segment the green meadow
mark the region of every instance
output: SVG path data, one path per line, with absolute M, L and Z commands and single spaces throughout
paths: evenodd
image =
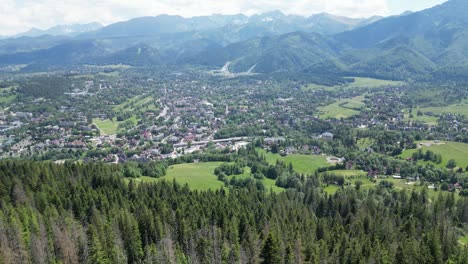
M 322 174 L 328 173 L 330 174 L 334 174 L 338 176 L 349 177 L 366 177 L 368 173 L 360 170 L 332 170 L 334 171 L 329 171 L 321 173 Z
M 104 119 L 106 120 L 98 119 L 93 119 L 93 122 L 98 128 L 101 132 L 101 134 L 109 135 L 116 134 L 118 130 L 118 125 L 122 122 L 118 122 L 114 120 Z
M 344 188 L 355 188 L 357 180 L 361 183 L 361 189 L 372 189 L 379 185 L 381 181 L 386 181 L 390 182 L 394 184 L 393 189 L 398 190 L 416 191 L 419 192 L 425 189 L 430 199 L 435 199 L 439 195 L 449 195 L 449 192 L 437 191 L 427 188 L 427 186 L 421 186 L 419 182 L 410 182 L 405 179 L 393 179 L 392 177 L 381 179 L 380 178 L 372 182 L 364 171 L 356 171 L 350 170 L 352 171 L 331 171 L 328 173 L 334 173 L 345 177 L 345 184 Z M 331 195 L 335 194 L 342 187 L 340 186 L 330 184 L 324 186 L 324 191 Z M 458 197 L 458 195 L 455 196 Z
M 294 170 L 300 173 L 307 174 L 313 174 L 318 168 L 331 166 L 327 161 L 326 156 L 316 155 L 309 155 L 295 154 L 289 155 L 284 157 L 278 154 L 274 154 L 270 152 L 266 152 L 264 149 L 259 149 L 259 153 L 264 154 L 268 163 L 272 164 L 276 164 L 276 161 L 279 160 L 287 164 L 291 163 Z
M 452 104 L 447 106 L 443 106 L 425 107 L 413 109 L 413 118 L 409 118 L 409 110 L 405 110 L 405 121 L 413 120 L 411 121 L 417 121 L 425 123 L 432 125 L 436 125 L 438 120 L 438 116 L 426 115 L 426 113 L 431 113 L 435 115 L 450 114 L 456 114 L 463 115 L 468 118 L 468 99 L 457 104 Z M 418 111 L 423 114 L 419 116 L 417 115 Z
M 355 81 L 352 83 L 347 85 L 351 87 L 366 88 L 374 88 L 386 86 L 394 86 L 403 85 L 404 83 L 405 82 L 397 81 L 386 80 L 370 78 L 357 77 L 353 77 Z
M 15 95 L 9 95 L 7 96 L 0 96 L 0 104 L 9 104 L 15 100 L 17 96 Z
M 364 100 L 364 96 L 359 96 L 353 98 L 345 99 L 341 99 L 329 105 L 318 108 L 319 114 L 321 119 L 330 119 L 334 118 L 339 119 L 344 118 L 348 118 L 359 114 L 361 109 L 365 107 Z
M 188 184 L 191 189 L 198 190 L 207 190 L 209 189 L 214 190 L 219 189 L 224 187 L 224 183 L 218 180 L 216 175 L 214 175 L 214 171 L 216 167 L 220 166 L 223 162 L 208 162 L 204 163 L 192 163 L 182 164 L 170 166 L 167 170 L 166 176 L 159 178 L 158 180 L 175 181 L 183 185 Z
M 431 112 L 435 114 L 448 114 L 446 113 L 458 114 L 468 116 L 468 101 L 464 101 L 464 102 L 458 104 L 454 104 L 442 107 L 426 107 L 417 109 L 416 111 L 418 110 L 424 113 L 429 112 Z
M 407 121 L 419 122 L 424 123 L 430 125 L 437 125 L 438 117 L 425 115 L 424 114 L 419 116 L 417 115 L 417 111 L 413 110 L 413 117 L 410 118 L 410 115 L 409 110 L 405 110 L 404 116 L 404 120 Z
M 218 180 L 216 175 L 214 174 L 214 170 L 224 162 L 203 162 L 199 163 L 193 163 L 181 164 L 170 166 L 167 170 L 166 176 L 159 178 L 141 177 L 136 180 L 147 182 L 168 181 L 175 181 L 182 185 L 188 184 L 189 187 L 194 190 L 217 190 L 225 187 L 224 183 Z M 275 180 L 264 178 L 262 181 L 267 191 L 272 190 L 275 192 L 280 192 L 285 189 L 275 186 Z M 242 175 L 229 176 L 228 179 L 231 179 L 235 177 L 238 179 L 245 179 L 251 177 L 250 168 L 246 167 Z
M 140 118 L 139 119 L 140 114 L 144 113 L 148 111 L 158 111 L 158 107 L 156 105 L 152 96 L 138 96 L 125 101 L 125 102 L 115 106 L 112 109 L 113 111 L 122 113 L 123 112 L 132 112 L 133 114 L 131 117 L 124 121 L 116 121 L 116 118 L 103 120 L 99 119 L 94 119 L 93 121 L 98 127 L 103 134 L 115 134 L 119 131 L 118 126 L 122 123 L 130 121 L 135 125 L 139 122 Z
M 154 104 L 154 101 L 152 96 L 138 96 L 128 100 L 123 103 L 120 104 L 113 107 L 113 110 L 118 112 L 133 111 L 137 110 L 142 111 L 153 110 L 157 110 L 157 108 Z
M 138 118 L 134 115 L 128 119 L 124 121 L 116 121 L 115 118 L 111 120 L 107 119 L 104 120 L 100 119 L 93 119 L 93 122 L 98 128 L 101 132 L 102 133 L 100 134 L 109 135 L 115 134 L 119 132 L 119 125 L 125 122 L 130 121 L 135 125 L 139 122 Z
M 468 144 L 456 142 L 441 142 L 438 144 L 433 144 L 430 146 L 425 146 L 424 143 L 431 143 L 423 141 L 418 143 L 423 143 L 421 148 L 424 152 L 430 150 L 438 154 L 442 155 L 442 164 L 436 164 L 436 166 L 445 167 L 450 159 L 454 159 L 458 167 L 465 168 L 468 166 Z M 411 157 L 413 153 L 417 152 L 417 149 L 410 149 L 404 151 L 400 156 L 403 158 Z
M 310 84 L 302 89 L 305 91 L 316 90 L 320 89 L 324 90 L 331 91 L 342 88 L 346 89 L 349 88 L 377 88 L 387 86 L 396 86 L 404 84 L 404 82 L 387 80 L 377 79 L 372 78 L 354 77 L 348 77 L 354 79 L 354 82 L 341 85 L 329 86 L 322 85 L 316 84 Z

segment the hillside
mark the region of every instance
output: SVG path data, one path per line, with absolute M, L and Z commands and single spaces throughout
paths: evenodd
M 247 71 L 253 67 L 254 71 L 260 73 L 268 73 L 282 71 L 299 71 L 311 65 L 333 57 L 337 55 L 338 44 L 328 38 L 318 34 L 309 34 L 300 32 L 296 32 L 276 37 L 267 37 L 229 45 L 228 47 L 202 53 L 192 60 L 191 63 L 198 63 L 209 66 L 221 67 L 227 62 L 231 62 L 229 70 L 236 72 L 240 72 Z
M 139 18 L 113 24 L 70 40 L 57 38 L 27 39 L 14 41 L 9 39 L 0 41 L 0 65 L 32 64 L 45 66 L 90 63 L 104 64 L 116 62 L 141 66 L 159 64 L 181 64 L 202 65 L 212 69 L 229 65 L 230 72 L 251 72 L 258 73 L 299 72 L 312 75 L 363 76 L 391 79 L 419 79 L 432 80 L 437 79 L 466 80 L 466 66 L 468 62 L 468 3 L 463 0 L 451 0 L 443 4 L 423 11 L 385 18 L 354 19 L 326 14 L 320 14 L 309 17 L 286 15 L 278 11 L 253 16 L 235 15 L 229 16 L 219 15 L 189 18 L 165 15 Z M 147 56 L 134 56 L 139 47 L 148 52 Z
M 257 190 L 254 185 L 229 191 L 193 191 L 174 182 L 147 183 L 121 179 L 119 167 L 100 164 L 58 164 L 21 161 L 1 161 L 0 166 L 0 198 L 2 202 L 0 213 L 0 259 L 6 263 L 44 262 L 101 263 L 282 263 L 296 259 L 300 262 L 330 263 L 377 262 L 402 263 L 403 257 L 410 263 L 444 263 L 452 259 L 466 264 L 466 251 L 459 247 L 455 227 L 461 217 L 456 214 L 457 204 L 443 195 L 430 202 L 427 193 L 390 191 L 381 186 L 374 191 L 359 191 L 351 188 L 329 196 L 318 185 L 317 179 L 309 178 L 302 192 L 291 190 L 277 195 Z M 468 200 L 459 200 L 458 207 L 466 208 Z
M 79 64 L 87 62 L 108 52 L 101 44 L 95 41 L 74 41 L 61 44 L 48 49 L 39 50 L 32 52 L 17 53 L 10 55 L 4 55 L 0 56 L 0 65 L 19 64 L 30 64 L 53 65 L 62 65 Z
M 468 34 L 466 29 L 468 25 L 468 20 L 465 15 L 468 11 L 468 6 L 465 1 L 451 0 L 444 4 L 424 11 L 383 19 L 366 26 L 333 36 L 328 37 L 305 33 L 295 33 L 273 38 L 265 37 L 234 44 L 210 53 L 204 53 L 193 61 L 205 65 L 219 67 L 230 61 L 232 65 L 231 70 L 239 72 L 246 71 L 255 65 L 255 72 L 304 71 L 313 74 L 327 73 L 364 75 L 395 79 L 404 79 L 431 75 L 434 71 L 449 78 L 460 78 L 461 72 L 441 70 L 446 67 L 465 66 L 468 60 Z
M 390 39 L 404 36 L 416 40 L 417 37 L 421 37 L 426 40 L 437 42 L 439 47 L 448 46 L 458 31 L 465 29 L 468 22 L 468 18 L 466 15 L 468 11 L 468 2 L 464 0 L 450 0 L 443 4 L 426 10 L 402 16 L 396 16 L 383 19 L 365 27 L 342 33 L 337 35 L 337 39 L 345 42 L 351 46 L 357 48 L 370 48 Z
M 157 50 L 143 44 L 140 44 L 105 56 L 98 58 L 96 58 L 96 62 L 100 64 L 124 64 L 136 66 L 154 65 L 158 65 L 163 63 L 161 56 Z

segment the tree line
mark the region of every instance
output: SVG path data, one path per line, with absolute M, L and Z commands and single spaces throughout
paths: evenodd
M 242 188 L 200 192 L 173 182 L 146 183 L 125 179 L 120 174 L 121 168 L 115 165 L 66 163 L 62 165 L 45 162 L 0 160 L 0 263 L 7 263 L 468 263 L 468 251 L 458 243 L 460 228 L 468 222 L 468 198 L 455 199 L 454 194 L 443 193 L 431 200 L 426 192 L 392 190 L 380 186 L 372 190 L 358 190 L 348 187 L 331 196 L 324 192 L 319 177 L 307 177 L 301 191 L 290 190 L 277 194 L 262 190 L 251 184 Z

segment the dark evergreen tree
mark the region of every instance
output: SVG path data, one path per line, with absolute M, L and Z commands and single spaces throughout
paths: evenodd
M 260 256 L 262 259 L 262 264 L 278 264 L 282 263 L 282 261 L 279 242 L 278 241 L 272 233 L 269 233 L 269 234 L 263 246 Z

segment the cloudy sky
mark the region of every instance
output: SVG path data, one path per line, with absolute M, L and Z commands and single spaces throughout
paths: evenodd
M 25 31 L 33 27 L 44 29 L 60 24 L 99 22 L 106 25 L 115 22 L 142 16 L 154 16 L 160 14 L 175 14 L 187 17 L 202 15 L 219 14 L 230 14 L 243 13 L 249 15 L 274 10 L 280 10 L 288 14 L 308 15 L 323 12 L 352 17 L 368 17 L 374 15 L 388 15 L 399 14 L 407 10 L 418 11 L 444 2 L 447 0 L 234 0 L 228 1 L 220 0 L 95 0 L 1 0 L 0 11 L 0 35 L 10 35 Z

